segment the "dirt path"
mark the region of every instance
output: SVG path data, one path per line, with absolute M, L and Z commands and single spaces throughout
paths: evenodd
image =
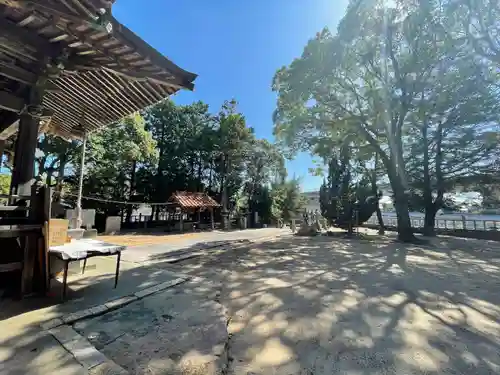
M 500 247 L 494 243 L 445 238 L 434 241 L 435 245 L 422 247 L 397 244 L 375 237 L 371 240 L 351 240 L 319 237 L 315 238 L 292 238 L 213 255 L 181 263 L 176 266 L 184 272 L 201 277 L 198 282 L 205 287 L 211 285 L 216 299 L 225 307 L 229 316 L 228 367 L 223 371 L 228 374 L 437 374 L 485 374 L 500 373 Z

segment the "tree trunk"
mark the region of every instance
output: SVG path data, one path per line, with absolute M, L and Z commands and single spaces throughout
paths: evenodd
M 414 242 L 416 239 L 413 233 L 409 212 L 408 200 L 404 191 L 399 191 L 401 192 L 395 193 L 395 206 L 397 218 L 398 226 L 397 224 L 398 235 L 398 239 L 403 242 Z
M 379 225 L 378 235 L 384 235 L 385 233 L 385 228 L 383 220 L 382 213 L 380 209 L 379 197 L 379 193 L 377 185 L 377 170 L 379 161 L 378 159 L 378 155 L 375 151 L 375 154 L 374 167 L 371 176 L 371 183 L 372 193 L 376 198 L 376 213 Z
M 158 206 L 156 206 L 155 216 L 155 220 L 158 221 L 159 221 L 160 211 L 160 207 Z
M 200 154 L 198 166 L 197 177 L 198 181 L 197 182 L 197 190 L 198 192 L 202 192 L 203 191 L 202 186 L 202 167 L 203 167 L 202 163 L 202 159 L 201 154 Z
M 149 221 L 153 221 L 155 216 L 156 208 L 158 206 L 153 205 L 152 207 L 151 205 L 151 214 L 149 220 Z
M 53 168 L 51 168 L 47 171 L 46 180 L 46 184 L 47 186 L 51 186 L 52 179 L 53 173 L 54 172 Z
M 65 155 L 60 157 L 56 182 L 56 190 L 60 193 L 62 192 L 62 188 L 64 176 L 64 172 L 66 165 L 67 159 Z
M 158 202 L 162 199 L 161 195 L 163 182 L 162 165 L 165 154 L 165 124 L 163 121 L 161 125 L 160 141 L 158 142 L 159 150 L 159 155 L 157 171 L 156 182 L 156 191 L 154 195 L 154 201 Z M 152 217 L 154 216 L 158 222 L 159 218 L 159 206 L 155 206 L 156 210 L 152 210 Z
M 131 167 L 131 172 L 129 184 L 130 188 L 128 200 L 130 201 L 133 196 L 135 192 L 136 161 L 134 160 Z M 128 206 L 127 204 L 126 215 L 126 222 L 130 224 L 131 220 L 133 210 L 133 206 L 129 204 Z
M 378 198 L 377 201 L 376 213 L 379 225 L 379 227 L 378 234 L 383 235 L 385 234 L 385 226 L 383 220 L 382 213 L 379 206 L 378 202 Z
M 227 181 L 227 177 L 229 166 L 228 168 L 229 159 L 227 155 L 223 155 L 223 167 L 221 177 L 221 225 L 224 230 L 230 229 L 229 215 L 228 208 L 228 200 Z
M 436 206 L 433 204 L 429 205 L 431 206 L 426 206 L 425 209 L 424 225 L 423 232 L 424 236 L 435 236 L 435 219 L 437 211 Z
M 432 192 L 431 180 L 429 168 L 429 155 L 428 132 L 428 122 L 426 118 L 424 118 L 423 125 L 421 129 L 421 132 L 423 144 L 423 180 L 424 184 L 423 189 L 423 197 L 425 208 L 425 212 L 423 232 L 424 236 L 435 236 L 434 226 L 434 222 L 436 211 L 433 203 Z
M 389 165 L 387 169 L 389 178 L 394 196 L 396 213 L 397 217 L 397 223 L 398 239 L 403 242 L 417 242 L 416 238 L 413 233 L 409 212 L 408 197 L 401 179 L 393 165 Z
M 209 167 L 209 172 L 208 185 L 207 190 L 208 192 L 212 192 L 212 175 L 213 173 L 212 162 Z

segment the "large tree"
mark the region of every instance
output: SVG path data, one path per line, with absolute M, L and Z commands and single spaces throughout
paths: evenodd
M 216 118 L 218 125 L 216 132 L 216 136 L 218 140 L 216 145 L 217 155 L 218 170 L 220 178 L 220 187 L 221 197 L 223 228 L 229 228 L 228 216 L 228 212 L 230 208 L 231 197 L 235 196 L 242 186 L 243 180 L 244 161 L 248 157 L 251 145 L 254 138 L 253 129 L 246 126 L 246 121 L 243 115 L 236 110 L 237 102 L 234 100 L 224 102 Z
M 270 183 L 286 179 L 285 159 L 276 147 L 265 139 L 255 139 L 250 143 L 250 147 L 245 162 L 245 176 L 244 193 L 247 202 L 246 205 L 249 212 L 252 213 L 257 212 L 264 222 L 268 223 L 271 216 L 271 198 L 269 190 Z M 251 224 L 254 225 L 253 221 L 254 215 L 251 215 Z
M 157 156 L 156 145 L 150 133 L 145 130 L 145 122 L 139 114 L 134 114 L 117 123 L 90 135 L 87 142 L 87 152 L 85 160 L 85 171 L 83 189 L 84 196 L 117 201 L 128 201 L 134 193 L 136 182 L 136 168 L 142 164 L 155 163 Z M 109 215 L 116 215 L 123 212 L 124 207 L 111 202 L 107 203 L 99 201 L 89 200 L 85 202 L 85 207 L 91 207 Z M 68 181 L 71 192 L 76 194 L 78 181 L 75 173 Z M 78 158 L 74 164 L 76 172 L 80 167 L 80 161 Z
M 347 143 L 341 150 L 339 157 L 332 157 L 328 164 L 328 174 L 327 178 L 323 183 L 320 189 L 320 203 L 322 216 L 328 220 L 330 225 L 337 226 L 346 229 L 351 233 L 354 227 L 360 225 L 368 220 L 376 210 L 378 203 L 378 198 L 377 193 L 372 194 L 369 177 L 362 174 L 356 173 L 356 164 L 351 162 L 352 155 L 350 146 Z
M 411 190 L 416 204 L 425 209 L 424 230 L 425 235 L 434 235 L 435 218 L 437 211 L 445 206 L 445 193 L 450 192 L 456 179 L 482 174 L 491 168 L 491 164 L 495 162 L 498 151 L 500 110 L 495 82 L 492 76 L 488 74 L 488 69 L 478 60 L 471 57 L 464 59 L 458 54 L 453 62 L 450 58 L 433 80 L 434 88 L 422 92 L 420 100 L 416 101 L 415 108 L 410 117 L 412 127 L 407 138 L 405 155 Z
M 496 0 L 450 0 L 445 3 L 449 13 L 450 17 L 454 17 L 456 21 L 464 25 L 462 30 L 452 35 L 457 43 L 464 42 L 463 45 L 472 47 L 472 50 L 480 56 L 494 62 L 497 66 L 500 65 L 500 26 L 499 22 L 500 16 L 500 3 Z
M 208 105 L 198 102 L 180 107 L 168 98 L 145 111 L 146 128 L 150 131 L 157 145 L 159 159 L 155 167 L 140 172 L 141 178 L 144 182 L 142 192 L 145 200 L 156 202 L 166 202 L 174 191 L 204 191 L 206 186 L 211 191 L 215 177 L 216 160 L 215 145 L 217 141 L 214 118 L 208 111 Z M 158 218 L 161 206 L 157 206 L 154 214 Z
M 277 181 L 271 184 L 271 191 L 270 193 L 272 201 L 271 211 L 271 215 L 274 220 L 282 220 L 287 222 L 296 217 L 302 210 L 306 203 L 306 199 L 301 192 L 300 180 L 295 177 L 288 180 Z
M 408 196 L 410 189 L 405 154 L 406 141 L 412 136 L 412 126 L 416 117 L 425 118 L 447 117 L 440 103 L 435 106 L 429 103 L 429 97 L 437 98 L 444 95 L 442 84 L 436 84 L 436 79 L 445 68 L 457 69 L 459 60 L 469 58 L 467 53 L 460 55 L 453 45 L 449 30 L 459 30 L 456 21 L 447 15 L 437 1 L 362 1 L 351 2 L 335 36 L 326 29 L 319 33 L 304 49 L 304 53 L 289 66 L 279 70 L 275 77 L 273 87 L 278 94 L 278 105 L 275 117 L 275 132 L 281 142 L 290 148 L 311 150 L 324 137 L 339 141 L 350 135 L 370 145 L 376 153 L 386 172 L 394 194 L 399 238 L 405 241 L 414 239 L 409 216 Z M 473 75 L 466 78 L 473 80 Z
M 48 134 L 43 134 L 38 141 L 36 159 L 36 180 L 41 181 L 50 186 L 55 186 L 58 191 L 61 190 L 63 181 L 67 170 L 71 169 L 72 163 L 80 157 L 81 149 L 77 141 L 68 142 L 57 136 Z

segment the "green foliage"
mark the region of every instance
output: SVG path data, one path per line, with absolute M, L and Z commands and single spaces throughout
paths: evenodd
M 297 216 L 302 210 L 306 203 L 306 198 L 301 194 L 300 185 L 300 180 L 296 178 L 292 178 L 292 179 L 271 184 L 271 192 L 270 192 L 272 201 L 271 212 L 272 218 L 275 220 L 282 219 L 280 220 L 288 221 Z
M 234 197 L 242 186 L 244 177 L 245 160 L 249 157 L 252 144 L 254 140 L 253 129 L 246 126 L 246 121 L 243 115 L 237 112 L 236 105 L 236 101 L 232 100 L 224 103 L 216 118 L 218 126 L 216 132 L 217 142 L 215 143 L 216 157 L 220 177 L 221 195 L 221 203 L 224 211 L 234 206 Z
M 151 135 L 145 128 L 145 122 L 139 114 L 133 114 L 122 121 L 93 134 L 87 139 L 87 150 L 85 160 L 85 166 L 86 172 L 84 177 L 83 192 L 84 196 L 98 197 L 102 199 L 125 201 L 130 198 L 134 184 L 132 181 L 137 165 L 144 166 L 153 165 L 157 162 L 158 156 L 156 149 L 156 144 Z M 104 203 L 90 200 L 84 202 L 84 207 L 95 208 L 100 211 L 115 215 L 120 213 L 123 207 L 110 203 Z M 80 158 L 74 162 L 74 174 L 68 178 L 68 188 L 74 195 L 77 191 L 78 179 L 78 173 L 80 166 Z
M 263 139 L 255 139 L 250 145 L 247 158 L 246 159 L 244 193 L 247 198 L 247 209 L 249 213 L 257 212 L 263 223 L 270 223 L 272 216 L 271 210 L 272 206 L 272 200 L 269 189 L 270 183 L 283 181 L 286 177 L 285 161 L 281 154 L 274 145 Z M 251 214 L 252 221 L 254 216 Z
M 0 194 L 3 194 L 8 195 L 10 190 L 11 176 L 12 175 L 6 174 L 0 174 Z M 0 204 L 4 204 L 7 200 L 5 199 L 0 198 Z
M 367 148 L 378 157 L 388 178 L 395 196 L 399 235 L 402 240 L 413 240 L 408 210 L 410 189 L 419 189 L 426 200 L 426 206 L 434 210 L 442 205 L 447 178 L 474 173 L 480 167 L 486 169 L 488 156 L 492 161 L 497 148 L 498 98 L 498 71 L 485 58 L 495 62 L 499 34 L 490 30 L 498 27 L 498 21 L 487 12 L 496 13 L 499 4 L 485 0 L 477 2 L 460 1 L 454 2 L 397 0 L 392 2 L 377 0 L 352 1 L 335 35 L 325 28 L 305 46 L 302 56 L 276 72 L 272 88 L 278 95 L 274 132 L 280 144 L 292 154 L 298 151 L 310 151 L 329 161 L 348 139 L 359 154 Z M 464 28 L 474 24 L 470 17 L 462 19 L 456 15 L 473 12 L 484 32 L 472 36 Z M 483 51 L 475 46 L 476 54 L 471 53 L 468 42 L 476 42 L 480 38 Z M 457 4 L 461 3 L 459 12 L 449 11 Z
M 66 169 L 80 156 L 81 150 L 77 141 L 68 142 L 57 136 L 48 134 L 44 134 L 38 141 L 36 162 L 37 180 L 45 183 L 50 186 L 56 185 L 60 189 L 64 178 Z
M 320 188 L 320 204 L 322 216 L 328 220 L 330 225 L 337 226 L 351 231 L 353 227 L 360 225 L 368 220 L 374 213 L 378 204 L 378 200 L 376 194 L 374 197 L 369 180 L 364 178 L 357 182 L 352 181 L 352 174 L 349 168 L 349 158 L 348 151 L 344 149 L 340 161 L 333 157 L 328 166 L 328 176 Z
M 173 192 L 180 190 L 207 192 L 232 211 L 238 210 L 242 212 L 257 211 L 264 222 L 269 222 L 271 215 L 270 183 L 285 178 L 284 159 L 275 146 L 264 140 L 256 139 L 252 128 L 247 126 L 244 116 L 238 112 L 235 101 L 226 101 L 216 115 L 210 113 L 206 104 L 199 102 L 188 105 L 178 105 L 167 99 L 145 110 L 142 116 L 137 113 L 116 124 L 91 135 L 87 142 L 83 195 L 116 201 L 157 202 L 166 202 Z M 45 136 L 40 143 L 39 171 L 59 170 L 60 159 L 67 170 L 66 185 L 74 200 L 77 189 L 80 164 L 81 147 L 79 143 L 66 143 L 55 137 Z M 100 213 L 121 214 L 127 209 L 127 216 L 132 213 L 132 207 L 112 203 L 84 200 L 84 207 L 95 207 Z M 55 175 L 59 180 L 59 172 L 55 171 Z M 158 216 L 161 210 L 156 210 Z
M 500 18 L 500 5 L 498 0 L 458 0 L 447 3 L 447 7 L 450 17 L 454 17 L 457 21 L 463 24 L 463 32 L 454 36 L 457 43 L 463 43 L 465 38 L 467 42 L 466 47 L 471 47 L 474 52 L 482 57 L 487 59 L 498 65 L 500 64 L 500 26 L 498 22 Z
M 11 176 L 7 174 L 0 174 L 0 194 L 9 194 L 10 184 L 11 180 Z

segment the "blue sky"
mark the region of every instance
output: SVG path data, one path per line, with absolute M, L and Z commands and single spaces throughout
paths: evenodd
M 247 123 L 255 128 L 257 136 L 272 140 L 272 114 L 275 107 L 275 96 L 271 90 L 271 81 L 276 70 L 300 55 L 307 41 L 326 25 L 334 28 L 344 13 L 348 0 L 211 0 L 118 0 L 113 9 L 116 18 L 181 67 L 198 74 L 195 92 L 182 92 L 173 98 L 179 105 L 201 100 L 209 104 L 211 111 L 216 112 L 224 100 L 234 98 L 239 101 L 239 109 L 246 117 Z M 301 155 L 287 165 L 290 177 L 294 174 L 302 177 L 303 190 L 317 190 L 322 179 L 308 175 L 308 168 L 313 166 L 311 156 Z

